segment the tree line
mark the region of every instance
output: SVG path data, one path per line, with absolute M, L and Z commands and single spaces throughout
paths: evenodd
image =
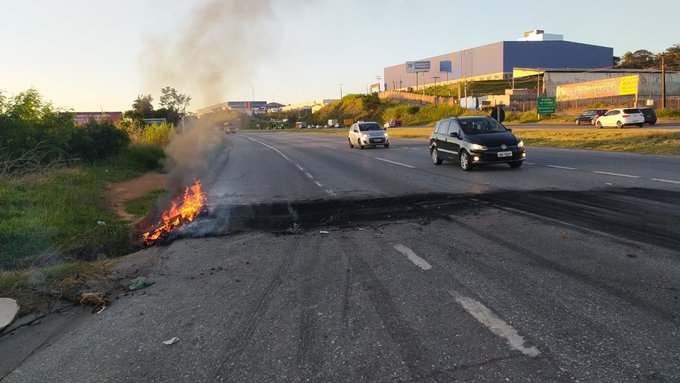
M 662 61 L 661 54 L 655 54 L 645 49 L 641 49 L 633 52 L 629 51 L 625 53 L 622 57 L 614 57 L 614 68 L 621 69 L 661 69 L 661 63 Z M 676 44 L 666 49 L 663 53 L 665 66 L 666 70 L 680 70 L 680 44 Z

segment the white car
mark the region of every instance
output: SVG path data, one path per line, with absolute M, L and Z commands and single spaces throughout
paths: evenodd
M 374 147 L 381 145 L 388 149 L 389 145 L 389 137 L 387 132 L 376 122 L 368 122 L 360 121 L 351 125 L 348 135 L 349 148 L 353 148 L 355 145 L 362 149 L 366 146 L 370 146 Z
M 638 108 L 620 108 L 618 109 L 613 109 L 608 111 L 603 115 L 596 119 L 595 124 L 597 128 L 608 127 L 613 127 L 622 128 L 628 125 L 635 125 L 642 127 L 645 119 L 644 116 Z

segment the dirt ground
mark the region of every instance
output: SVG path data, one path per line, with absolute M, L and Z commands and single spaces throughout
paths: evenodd
M 143 196 L 152 191 L 165 188 L 165 180 L 166 174 L 155 172 L 149 172 L 137 178 L 111 184 L 107 196 L 107 198 L 113 207 L 116 213 L 123 219 L 129 221 L 134 221 L 136 217 L 126 212 L 125 207 L 126 202 Z

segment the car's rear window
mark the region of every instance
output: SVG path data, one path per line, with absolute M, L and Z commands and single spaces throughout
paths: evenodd
M 641 113 L 639 109 L 625 109 L 624 108 L 623 113 L 629 113 L 627 114 L 636 113 Z
M 359 124 L 360 131 L 368 131 L 379 130 L 383 130 L 383 128 L 379 125 L 376 123 L 367 123 L 365 124 Z
M 495 120 L 488 118 L 481 118 L 477 119 L 462 119 L 458 121 L 464 133 L 469 135 L 494 133 L 505 132 L 507 131 L 506 128 L 499 123 Z

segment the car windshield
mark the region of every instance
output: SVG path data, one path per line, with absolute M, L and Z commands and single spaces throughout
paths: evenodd
M 369 123 L 365 124 L 359 124 L 360 131 L 372 131 L 383 130 L 383 128 L 379 125 L 376 123 Z
M 623 112 L 626 113 L 641 113 L 639 109 L 624 109 Z
M 469 119 L 459 120 L 459 123 L 464 133 L 469 135 L 482 134 L 505 132 L 508 130 L 502 125 L 495 120 L 488 118 L 479 118 L 477 119 Z

